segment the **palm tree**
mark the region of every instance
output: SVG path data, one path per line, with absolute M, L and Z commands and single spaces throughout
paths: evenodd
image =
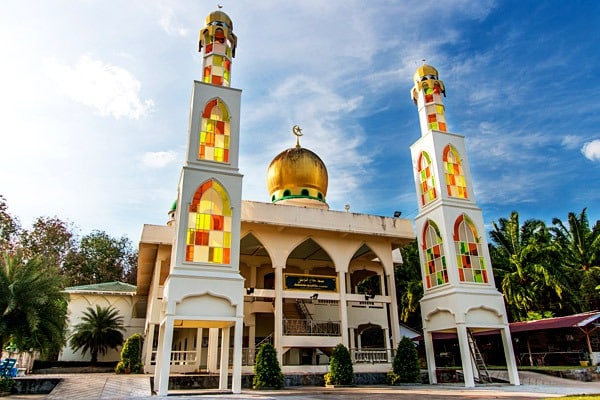
M 598 293 L 595 289 L 599 282 L 600 276 L 600 221 L 596 221 L 594 228 L 590 229 L 585 207 L 579 215 L 572 212 L 568 213 L 568 227 L 558 218 L 554 218 L 552 222 L 554 226 L 550 228 L 554 236 L 554 243 L 559 254 L 562 265 L 567 269 L 579 289 L 580 311 L 596 310 L 600 305 L 600 298 Z
M 74 327 L 74 333 L 69 337 L 69 343 L 75 352 L 81 349 L 83 356 L 89 351 L 91 355 L 91 363 L 96 364 L 98 360 L 98 354 L 105 355 L 109 349 L 116 349 L 123 344 L 124 340 L 123 333 L 125 329 L 123 326 L 123 317 L 119 316 L 118 311 L 111 306 L 104 308 L 97 304 L 95 309 L 88 307 L 80 321 L 83 321 Z
M 12 255 L 5 255 L 0 261 L 0 345 L 5 346 L 9 341 L 21 349 L 35 348 L 46 354 L 60 350 L 65 342 L 67 306 L 67 297 L 63 290 L 63 281 L 57 269 L 44 259 L 38 258 L 24 259 L 20 251 Z
M 420 329 L 422 324 L 420 313 L 419 302 L 423 295 L 423 288 L 420 261 L 417 241 L 415 240 L 400 249 L 403 263 L 395 268 L 395 274 L 396 290 L 401 320 L 412 327 Z
M 506 303 L 513 320 L 521 321 L 527 319 L 529 313 L 536 312 L 542 314 L 550 307 L 562 307 L 563 292 L 570 290 L 568 286 L 564 284 L 559 266 L 553 262 L 554 256 L 551 245 L 551 237 L 547 228 L 543 221 L 531 219 L 520 225 L 518 212 L 513 211 L 508 219 L 500 218 L 498 223 L 492 222 L 493 230 L 489 232 L 492 242 L 490 252 L 495 274 L 497 278 L 497 285 L 505 297 Z

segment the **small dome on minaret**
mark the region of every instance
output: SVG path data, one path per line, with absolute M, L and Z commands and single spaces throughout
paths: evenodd
M 297 137 L 296 146 L 285 150 L 277 155 L 268 166 L 267 181 L 268 189 L 272 203 L 322 208 L 329 209 L 325 200 L 328 184 L 328 175 L 326 167 L 322 160 L 314 152 L 300 146 L 299 139 L 302 135 L 300 127 L 296 125 L 292 130 Z
M 414 86 L 412 90 L 412 96 L 413 100 L 417 105 L 417 93 L 423 89 L 427 89 L 430 88 L 436 90 L 436 88 L 445 96 L 445 89 L 444 85 L 442 81 L 438 79 L 438 73 L 437 69 L 432 66 L 427 64 L 422 64 L 424 65 L 419 66 L 415 72 L 413 78 L 414 82 Z
M 203 64 L 202 81 L 210 84 L 229 87 L 231 80 L 231 64 L 234 57 L 237 44 L 237 38 L 233 31 L 233 23 L 229 16 L 224 12 L 219 9 L 209 14 L 206 18 L 206 26 L 200 31 L 199 40 L 199 51 L 203 53 Z

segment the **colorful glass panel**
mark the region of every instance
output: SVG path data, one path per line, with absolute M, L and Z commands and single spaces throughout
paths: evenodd
M 205 44 L 203 82 L 221 86 L 230 86 L 230 78 L 232 53 L 231 44 L 224 35 L 222 29 L 217 29 L 214 37 L 210 35 L 205 35 L 204 40 Z
M 202 184 L 196 191 L 189 207 L 185 260 L 189 262 L 202 262 L 226 264 L 230 264 L 231 232 L 232 215 L 228 195 L 220 184 L 213 179 Z
M 204 109 L 202 117 L 199 145 L 198 154 L 198 159 L 229 163 L 230 127 L 230 120 L 229 113 L 225 104 L 220 99 L 213 99 L 207 103 Z
M 435 179 L 432 166 L 431 164 L 431 160 L 427 152 L 422 152 L 419 157 L 418 166 L 418 173 L 419 175 L 420 187 L 421 205 L 424 206 L 437 198 L 437 195 L 435 185 Z
M 443 152 L 443 158 L 446 182 L 448 196 L 466 199 L 468 198 L 468 194 L 466 182 L 462 166 L 462 162 L 459 154 L 453 146 L 447 145 Z
M 447 272 L 446 259 L 444 254 L 442 237 L 436 224 L 432 221 L 428 220 L 425 225 L 423 231 L 423 254 L 425 261 L 425 279 L 426 289 L 429 289 L 448 283 L 448 276 Z
M 488 277 L 480 240 L 475 227 L 472 221 L 467 216 L 463 214 L 456 221 L 454 227 L 454 241 L 460 282 L 473 283 L 479 283 L 488 284 Z

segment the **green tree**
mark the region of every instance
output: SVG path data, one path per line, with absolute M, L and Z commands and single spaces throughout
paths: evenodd
M 265 342 L 259 348 L 254 367 L 253 387 L 256 389 L 271 388 L 282 388 L 284 381 L 284 377 L 279 364 L 276 351 L 274 347 L 271 343 Z
M 55 267 L 39 257 L 24 259 L 22 253 L 18 252 L 12 255 L 5 255 L 0 261 L 0 344 L 4 346 L 10 341 L 20 349 L 38 349 L 45 355 L 60 350 L 65 342 L 66 330 L 67 298 L 63 290 L 63 280 Z
M 557 263 L 553 261 L 555 257 L 552 251 L 550 234 L 543 221 L 531 219 L 521 225 L 519 221 L 519 214 L 514 210 L 508 219 L 500 218 L 498 223 L 492 222 L 493 229 L 489 232 L 492 242 L 490 252 L 497 286 L 504 295 L 508 310 L 513 320 L 518 321 L 526 320 L 529 313 L 533 311 L 543 313 L 551 303 L 558 307 L 562 307 L 563 293 L 570 290 L 569 286 L 565 284 L 564 276 Z
M 56 217 L 52 218 L 46 217 L 38 217 L 35 221 L 31 230 L 24 230 L 21 234 L 21 243 L 23 250 L 28 256 L 43 255 L 45 259 L 51 262 L 58 267 L 61 268 L 69 252 L 75 251 L 77 244 L 73 224 L 68 222 L 65 222 Z
M 585 207 L 579 215 L 570 212 L 567 219 L 568 227 L 558 218 L 554 218 L 552 222 L 554 226 L 550 228 L 554 236 L 554 244 L 560 256 L 560 261 L 578 289 L 577 299 L 580 299 L 579 311 L 597 310 L 600 305 L 600 295 L 595 288 L 600 282 L 600 221 L 596 221 L 595 226 L 591 230 Z
M 123 373 L 128 371 L 137 374 L 143 373 L 143 364 L 141 360 L 143 339 L 140 334 L 134 334 L 127 339 L 124 344 L 121 353 L 120 360 L 115 369 L 115 373 Z
M 84 357 L 89 350 L 91 357 L 91 363 L 96 364 L 98 360 L 98 354 L 106 355 L 109 349 L 116 349 L 123 344 L 124 339 L 123 334 L 125 330 L 123 326 L 123 317 L 119 315 L 117 310 L 112 307 L 102 307 L 96 304 L 96 308 L 88 307 L 81 318 L 81 322 L 74 327 L 74 333 L 70 336 L 69 341 L 70 346 L 75 351 L 81 350 Z
M 354 377 L 353 366 L 350 353 L 344 345 L 340 343 L 333 349 L 329 365 L 329 371 L 324 378 L 327 385 L 351 385 L 354 381 Z
M 404 335 L 398 345 L 398 348 L 392 363 L 392 371 L 387 376 L 388 383 L 392 384 L 401 383 L 409 383 L 418 382 L 420 375 L 420 369 L 417 351 L 415 345 L 411 339 L 405 336 Z
M 399 307 L 400 318 L 403 322 L 416 329 L 420 329 L 422 325 L 419 302 L 423 295 L 423 289 L 420 260 L 417 241 L 415 240 L 400 249 L 403 263 L 395 268 L 395 278 L 397 299 Z
M 103 231 L 94 231 L 82 238 L 78 250 L 68 254 L 65 261 L 65 272 L 69 278 L 69 282 L 71 286 L 93 284 L 114 281 L 126 281 L 130 282 L 137 263 L 137 254 L 128 238 L 124 236 L 120 238 L 113 238 Z
M 0 194 L 0 254 L 3 254 L 14 251 L 16 245 L 18 241 L 18 237 L 20 233 L 20 226 L 19 221 L 8 213 L 8 206 L 4 197 Z

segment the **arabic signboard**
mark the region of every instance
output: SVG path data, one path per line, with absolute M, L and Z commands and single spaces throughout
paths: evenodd
M 322 291 L 328 291 L 337 292 L 337 281 L 336 277 L 326 276 L 306 275 L 284 274 L 285 285 L 284 289 L 304 290 L 313 291 L 317 290 Z

